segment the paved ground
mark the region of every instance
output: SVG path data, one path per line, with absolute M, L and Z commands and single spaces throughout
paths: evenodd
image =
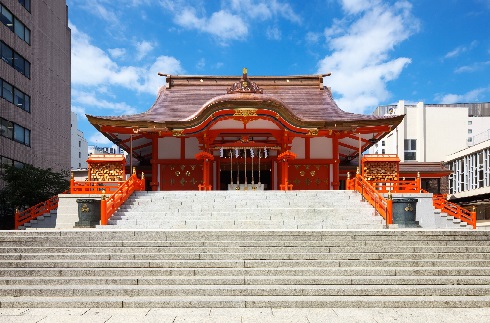
M 416 308 L 388 309 L 351 309 L 347 308 L 317 309 L 202 309 L 100 309 L 91 308 L 47 309 L 34 308 L 24 309 L 0 309 L 0 322 L 4 323 L 45 322 L 86 322 L 93 323 L 106 322 L 110 323 L 117 322 L 136 322 L 140 323 L 153 322 L 185 322 L 206 323 L 211 322 L 242 323 L 278 322 L 303 322 L 307 323 L 332 322 L 367 322 L 371 323 L 378 322 L 418 322 L 431 323 L 454 322 L 490 322 L 490 309 L 486 308 L 480 309 L 420 309 Z

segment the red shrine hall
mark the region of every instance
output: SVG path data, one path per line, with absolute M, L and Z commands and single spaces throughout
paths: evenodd
M 165 75 L 166 85 L 160 89 L 156 101 L 146 113 L 121 116 L 87 116 L 91 123 L 110 140 L 131 154 L 138 172 L 144 172 L 151 190 L 318 190 L 343 189 L 349 167 L 359 154 L 385 136 L 402 121 L 403 116 L 391 116 L 383 117 L 350 113 L 341 110 L 334 101 L 331 91 L 323 82 L 328 75 L 288 76 L 261 76 L 249 77 L 245 68 L 242 77 L 232 76 L 183 76 Z

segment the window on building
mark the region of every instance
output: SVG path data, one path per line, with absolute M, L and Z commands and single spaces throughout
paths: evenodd
M 30 130 L 25 128 L 24 131 L 25 129 L 24 143 L 25 145 L 30 147 L 30 142 L 31 132 Z
M 2 88 L 2 97 L 6 100 L 10 102 L 13 102 L 13 89 L 12 85 L 6 82 L 1 82 L 3 83 Z
M 416 160 L 416 139 L 405 139 L 404 142 L 404 160 Z
M 80 159 L 81 157 L 81 152 L 78 153 L 79 157 Z
M 13 123 L 5 119 L 1 118 L 0 119 L 0 134 L 4 137 L 8 138 L 9 139 L 13 139 Z
M 14 124 L 14 140 L 20 143 L 24 143 L 25 141 L 25 131 L 23 127 L 17 124 Z
M 12 66 L 13 66 L 13 50 L 7 45 L 3 42 L 1 42 L 1 54 L 2 60 L 3 60 L 8 64 Z
M 30 62 L 26 60 L 26 59 L 16 52 L 2 41 L 1 52 L 2 59 L 21 73 L 28 78 L 30 78 Z
M 471 134 L 472 133 L 472 129 L 468 129 L 468 134 Z
M 472 121 L 468 121 L 468 125 L 472 125 Z
M 31 1 L 29 0 L 18 0 L 20 4 L 24 7 L 30 12 L 31 10 Z
M 13 30 L 14 26 L 13 17 L 12 13 L 5 7 L 2 4 L 1 7 L 1 13 L 0 18 L 3 24 L 9 28 L 9 29 Z
M 385 147 L 385 141 L 382 141 L 382 146 Z
M 20 38 L 30 45 L 30 30 L 19 19 L 12 15 L 12 14 L 5 6 L 1 5 L 1 14 L 0 16 L 3 24 L 9 28 L 12 31 Z
M 81 146 L 81 141 L 78 142 L 79 146 L 80 148 Z
M 467 141 L 470 142 L 472 142 L 472 137 L 468 137 Z
M 382 149 L 382 154 L 385 154 L 385 149 Z

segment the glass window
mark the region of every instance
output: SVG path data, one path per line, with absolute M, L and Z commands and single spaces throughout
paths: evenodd
M 13 16 L 11 12 L 5 7 L 2 4 L 1 9 L 1 17 L 2 23 L 10 29 L 13 30 Z
M 468 121 L 468 125 L 472 125 L 472 121 Z
M 24 28 L 25 28 L 23 23 L 16 18 L 14 18 L 14 29 L 15 35 L 16 33 L 18 37 L 24 40 Z
M 25 130 L 24 137 L 24 144 L 28 146 L 30 146 L 30 137 L 31 131 L 28 129 L 23 129 Z
M 382 141 L 382 145 L 384 148 L 385 144 L 385 141 Z
M 404 160 L 416 160 L 416 153 L 414 152 L 404 152 Z
M 24 109 L 24 93 L 19 90 L 16 88 L 14 88 L 14 104 L 20 108 Z
M 30 109 L 30 96 L 26 94 L 24 94 L 24 110 L 30 113 L 31 112 Z
M 24 75 L 28 78 L 30 78 L 30 62 L 26 60 L 24 60 L 25 71 Z
M 472 133 L 472 129 L 468 129 L 468 134 L 471 134 Z
M 31 44 L 30 41 L 30 29 L 26 27 L 25 28 L 25 32 L 24 39 L 26 43 L 30 45 Z
M 1 135 L 7 138 L 12 139 L 13 137 L 13 123 L 5 119 L 2 118 L 0 119 L 1 123 Z
M 24 58 L 17 53 L 15 51 L 14 56 L 14 60 L 15 66 L 14 64 L 15 69 L 19 71 L 21 73 L 25 75 L 25 62 Z
M 31 6 L 30 5 L 31 1 L 29 0 L 18 0 L 21 5 L 23 6 L 29 11 L 31 10 Z
M 470 142 L 472 142 L 472 137 L 468 137 L 467 141 Z
M 1 48 L 2 54 L 2 59 L 8 64 L 12 66 L 13 64 L 13 52 L 11 48 L 4 43 L 2 41 L 2 50 Z
M 17 168 L 23 168 L 25 164 L 21 162 L 17 161 L 14 160 L 13 162 L 13 166 Z
M 2 97 L 8 101 L 11 102 L 13 102 L 13 90 L 12 85 L 6 82 L 3 82 L 3 84 L 2 89 L 3 87 L 2 93 Z
M 25 132 L 23 127 L 16 124 L 14 124 L 14 140 L 18 142 L 23 143 L 25 142 Z

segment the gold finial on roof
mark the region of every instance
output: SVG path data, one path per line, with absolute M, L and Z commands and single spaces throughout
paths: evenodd
M 243 73 L 245 76 L 248 72 L 247 68 L 243 68 L 242 73 L 243 71 Z

